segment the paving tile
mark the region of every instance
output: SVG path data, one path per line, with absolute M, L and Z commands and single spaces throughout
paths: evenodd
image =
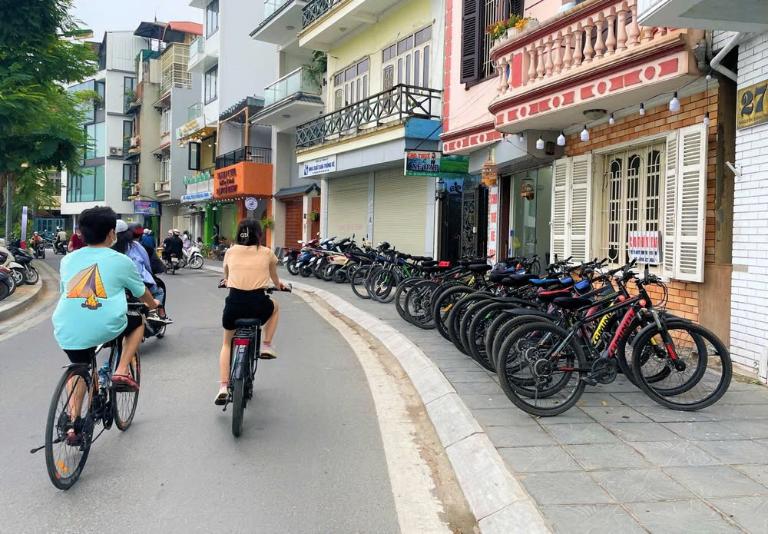
M 645 532 L 631 516 L 618 505 L 612 504 L 600 504 L 598 505 L 558 505 L 542 506 L 542 512 L 554 527 L 554 531 L 558 534 L 613 533 L 632 534 Z
M 664 423 L 663 426 L 685 439 L 696 441 L 711 440 L 733 440 L 744 439 L 744 436 L 726 426 L 721 422 L 688 422 L 686 423 Z
M 490 382 L 457 382 L 452 384 L 456 391 L 461 395 L 470 394 L 492 395 L 493 394 L 504 394 L 500 386 L 491 380 Z
M 547 431 L 554 436 L 557 441 L 563 444 L 581 444 L 604 443 L 617 443 L 619 442 L 615 436 L 598 423 L 575 423 L 573 424 L 550 425 L 546 427 Z
M 558 473 L 544 473 L 522 474 L 517 477 L 523 484 L 531 496 L 541 505 L 553 504 L 589 504 L 612 503 L 613 499 L 584 472 L 560 472 Z
M 445 371 L 445 375 L 451 383 L 476 382 L 491 382 L 493 381 L 489 374 L 483 371 Z
M 736 498 L 712 499 L 710 503 L 749 532 L 762 533 L 768 532 L 768 500 L 763 497 L 740 497 Z
M 624 392 L 617 392 L 610 395 L 622 403 L 631 407 L 637 408 L 643 406 L 660 406 L 656 402 L 643 392 L 635 390 L 636 391 Z
M 740 404 L 738 405 L 718 403 L 702 411 L 702 413 L 715 416 L 719 420 L 746 419 L 746 420 L 761 419 L 768 419 L 768 407 L 764 404 Z
M 582 408 L 588 415 L 599 422 L 610 422 L 614 423 L 635 422 L 652 422 L 650 419 L 642 415 L 637 411 L 627 406 L 623 406 L 617 407 L 609 406 L 607 407 L 586 407 Z
M 757 387 L 757 389 L 741 390 L 734 390 L 730 388 L 722 398 L 718 402 L 718 404 L 735 404 L 739 405 L 748 404 L 768 404 L 768 388 L 762 387 Z
M 556 441 L 539 426 L 504 426 L 488 427 L 485 431 L 496 448 L 507 447 L 519 447 L 557 445 Z
M 579 407 L 573 407 L 562 414 L 552 417 L 544 417 L 538 418 L 539 423 L 544 426 L 559 424 L 588 423 L 594 422 L 595 421 Z
M 507 407 L 505 408 L 488 408 L 472 409 L 471 412 L 475 417 L 484 427 L 495 426 L 530 425 L 538 426 L 537 419 L 515 407 Z
M 734 465 L 733 467 L 744 473 L 752 479 L 768 487 L 768 465 Z M 768 459 L 764 459 L 764 461 L 768 461 Z
M 624 377 L 620 375 L 615 381 L 609 384 L 602 385 L 598 386 L 600 390 L 612 393 L 617 392 L 628 392 L 637 391 L 637 387 Z
M 700 500 L 640 503 L 626 505 L 641 525 L 655 534 L 723 534 L 741 532 L 740 530 L 729 523 L 718 513 Z
M 589 470 L 606 469 L 639 468 L 651 467 L 651 464 L 646 461 L 640 454 L 631 447 L 622 443 L 611 443 L 609 444 L 599 444 L 571 445 L 565 446 L 566 449 L 584 469 Z
M 635 409 L 645 416 L 656 422 L 662 423 L 673 422 L 696 422 L 703 421 L 708 422 L 718 420 L 716 416 L 712 414 L 700 411 L 692 412 L 670 410 L 655 403 L 651 406 L 637 406 Z
M 467 406 L 472 409 L 495 408 L 514 407 L 508 397 L 503 394 L 464 394 L 460 396 Z
M 584 393 L 575 406 L 585 407 L 586 406 L 621 406 L 624 404 L 613 396 L 610 392 L 604 391 L 597 391 L 593 392 L 588 392 Z
M 629 442 L 628 444 L 636 450 L 646 459 L 653 464 L 661 467 L 717 465 L 721 463 L 706 453 L 694 443 L 681 440 L 674 441 L 648 442 Z
M 723 421 L 724 426 L 745 437 L 751 439 L 768 439 L 768 420 L 733 420 L 731 421 Z
M 619 502 L 645 502 L 690 499 L 696 498 L 694 494 L 676 482 L 659 469 L 627 469 L 625 470 L 595 471 L 589 473 L 594 480 Z
M 697 442 L 697 445 L 706 452 L 724 464 L 764 464 L 768 459 L 768 446 L 749 440 L 731 440 L 727 441 L 703 441 Z
M 520 473 L 541 472 L 578 471 L 582 468 L 559 446 L 547 446 L 545 447 L 528 447 L 498 448 L 499 452 L 503 458 L 513 471 Z
M 675 434 L 658 423 L 605 423 L 608 428 L 623 440 L 632 442 L 643 441 L 673 441 L 678 438 Z
M 666 473 L 695 493 L 705 498 L 764 495 L 768 493 L 768 487 L 759 484 L 738 471 L 726 466 L 699 466 L 695 467 L 670 467 L 664 469 Z

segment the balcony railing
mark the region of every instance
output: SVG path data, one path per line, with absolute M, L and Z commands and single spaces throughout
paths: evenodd
M 196 62 L 200 57 L 204 55 L 205 51 L 205 37 L 199 36 L 192 41 L 189 46 L 189 63 L 192 64 Z
M 166 49 L 160 59 L 161 77 L 160 92 L 165 93 L 173 87 L 191 88 L 192 82 L 192 75 L 188 72 L 189 56 L 189 46 L 181 43 L 174 43 L 167 49 Z
M 270 16 L 277 11 L 290 0 L 265 0 L 264 5 L 264 19 L 266 19 Z
M 242 162 L 267 163 L 271 163 L 271 149 L 267 148 L 250 146 L 245 146 L 217 157 L 215 161 L 215 168 L 218 169 L 230 166 Z
M 297 127 L 297 146 L 301 148 L 310 147 L 346 135 L 353 135 L 362 129 L 375 127 L 412 117 L 434 119 L 439 118 L 441 95 L 441 91 L 432 89 L 405 85 L 397 85 L 391 89 L 374 95 L 366 99 L 340 109 Z
M 202 116 L 203 112 L 203 107 L 201 102 L 197 102 L 197 103 L 190 105 L 187 110 L 187 121 L 191 121 L 196 119 L 201 116 Z
M 300 92 L 316 95 L 320 95 L 321 91 L 319 86 L 309 77 L 304 67 L 300 67 L 284 76 L 265 88 L 264 99 L 264 106 L 265 108 L 288 97 Z
M 342 2 L 342 0 L 312 0 L 307 5 L 302 8 L 302 27 L 306 28 L 329 11 L 336 5 Z
M 602 0 L 576 7 L 533 29 L 497 42 L 491 50 L 491 58 L 496 64 L 499 75 L 498 98 L 503 99 L 533 90 L 538 87 L 552 83 L 559 79 L 573 76 L 586 70 L 595 70 L 606 64 L 621 61 L 621 57 L 634 57 L 639 49 L 669 40 L 685 31 L 661 27 L 640 27 L 637 22 L 637 0 Z

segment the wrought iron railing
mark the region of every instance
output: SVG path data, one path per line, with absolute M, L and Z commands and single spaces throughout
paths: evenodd
M 271 149 L 262 147 L 245 146 L 217 157 L 215 161 L 215 168 L 219 169 L 242 162 L 271 163 Z
M 336 5 L 342 2 L 342 0 L 312 0 L 302 8 L 302 27 L 306 28 L 329 11 Z
M 441 91 L 433 89 L 406 85 L 402 84 L 330 113 L 297 127 L 297 146 L 303 148 L 321 144 L 327 141 L 347 135 L 355 135 L 361 129 L 371 128 L 412 117 L 416 117 L 432 119 L 439 118 L 441 95 Z

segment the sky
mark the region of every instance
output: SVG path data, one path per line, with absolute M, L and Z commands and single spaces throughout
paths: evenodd
M 202 10 L 190 7 L 189 0 L 74 0 L 74 16 L 83 23 L 84 27 L 92 29 L 94 33 L 94 40 L 100 41 L 105 31 L 135 30 L 140 22 L 157 20 L 166 22 L 170 20 L 185 20 L 202 23 L 203 15 Z

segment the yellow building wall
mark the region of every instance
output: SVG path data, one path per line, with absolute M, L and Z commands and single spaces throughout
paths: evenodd
M 330 49 L 328 53 L 328 91 L 326 101 L 326 111 L 333 111 L 333 75 L 339 71 L 365 57 L 370 56 L 369 83 L 369 96 L 382 91 L 382 50 L 399 40 L 431 24 L 433 19 L 429 0 L 410 0 L 384 13 L 376 24 L 365 26 L 363 30 Z M 435 38 L 438 28 L 433 28 L 433 46 L 435 46 Z

